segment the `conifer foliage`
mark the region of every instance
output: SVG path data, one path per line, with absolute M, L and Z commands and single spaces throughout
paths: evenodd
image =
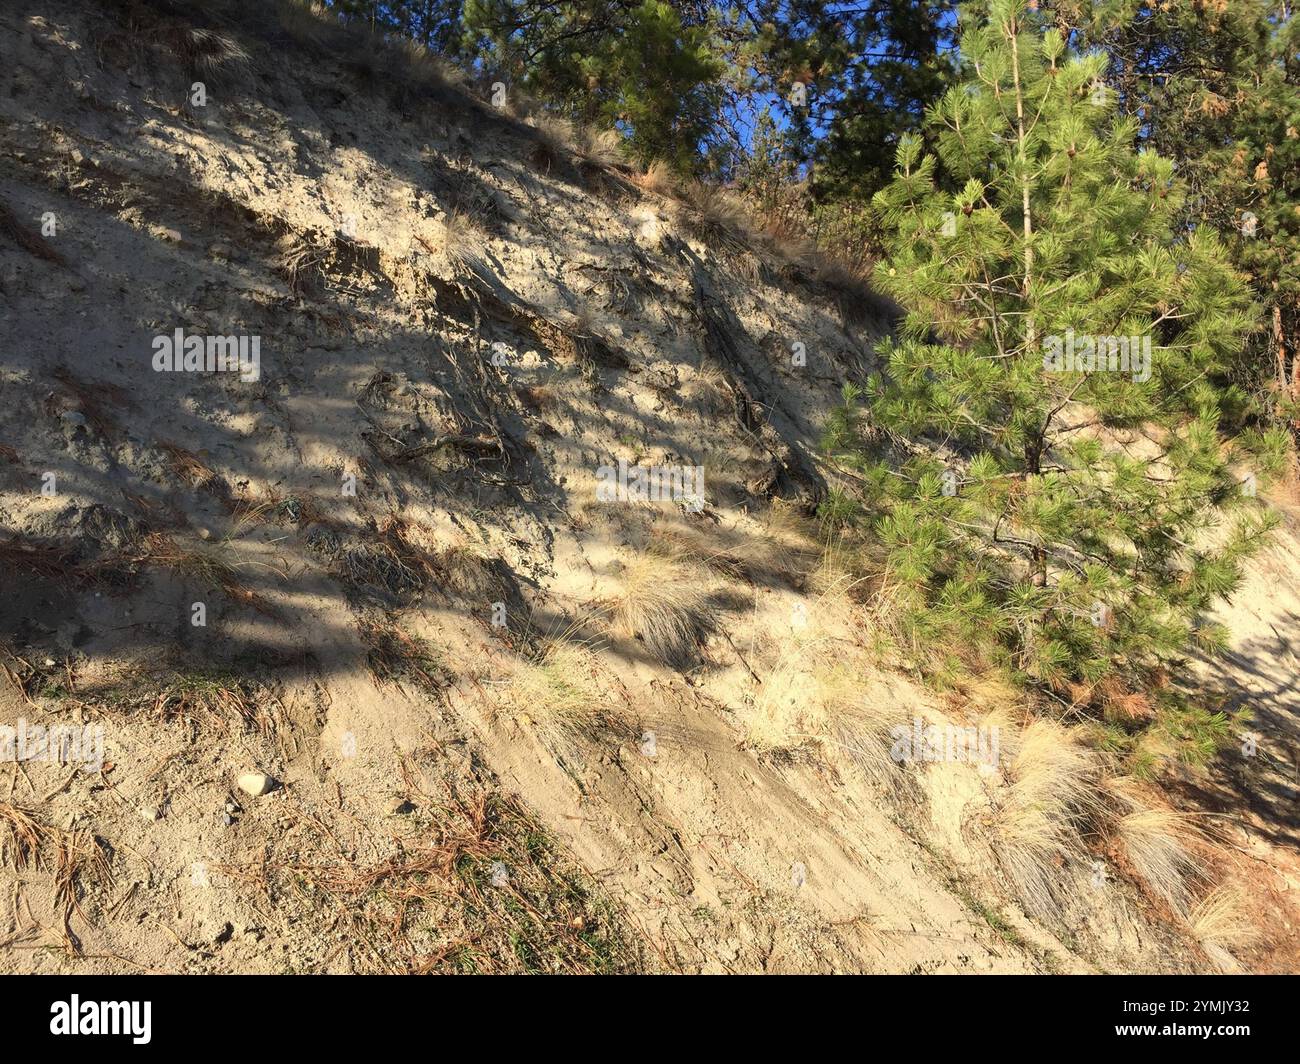
M 1178 225 L 1184 192 L 1169 160 L 1135 146 L 1137 120 L 1118 113 L 1102 53 L 1074 54 L 1056 29 L 1021 0 L 993 0 L 985 17 L 962 22 L 962 77 L 926 115 L 937 155 L 923 154 L 921 138 L 907 137 L 897 150 L 895 179 L 872 201 L 891 235 L 875 281 L 908 311 L 899 332 L 881 345 L 882 372 L 863 393 L 852 390 L 827 431 L 827 446 L 863 477 L 858 519 L 873 523 L 885 550 L 886 576 L 900 588 L 911 633 L 919 642 L 972 648 L 1044 688 L 1144 680 L 1195 641 L 1214 645 L 1223 634 L 1205 621 L 1206 609 L 1236 586 L 1241 562 L 1268 527 L 1235 465 L 1240 453 L 1223 435 L 1222 410 L 1233 397 L 1212 380 L 1236 357 L 1259 315 L 1215 234 Z

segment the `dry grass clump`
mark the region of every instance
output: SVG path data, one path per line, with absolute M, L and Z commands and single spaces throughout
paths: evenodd
M 436 569 L 433 558 L 421 545 L 415 542 L 410 525 L 396 515 L 389 515 L 377 523 L 371 536 L 364 541 L 345 548 L 339 556 L 334 575 L 354 590 L 383 592 L 398 597 L 419 594 L 435 579 Z
M 844 260 L 833 253 L 820 249 L 810 249 L 804 257 L 816 280 L 830 295 L 842 319 L 849 323 L 866 324 L 874 322 L 892 322 L 902 316 L 901 308 L 888 297 L 880 294 L 870 284 L 869 269 Z
M 642 189 L 670 199 L 675 199 L 681 196 L 682 192 L 678 176 L 669 164 L 662 160 L 655 160 L 647 168 L 644 174 L 633 178 L 634 182 Z
M 890 757 L 892 728 L 901 723 L 899 708 L 888 700 L 872 698 L 864 678 L 865 663 L 844 655 L 826 640 L 819 645 L 799 644 L 789 647 L 764 677 L 753 706 L 743 717 L 746 745 L 768 755 L 789 755 L 814 745 L 823 747 L 827 753 L 839 753 L 864 772 L 873 783 L 894 790 L 905 780 L 900 766 Z
M 698 367 L 684 384 L 681 395 L 686 401 L 701 408 L 705 414 L 720 416 L 730 415 L 734 409 L 736 399 L 725 372 L 715 364 Z
M 1108 833 L 1122 861 L 1142 885 L 1180 914 L 1187 914 L 1192 902 L 1194 881 L 1205 879 L 1204 869 L 1193 853 L 1200 839 L 1192 818 L 1159 802 L 1145 789 L 1129 778 L 1121 777 L 1107 781 L 1107 790 L 1117 802 L 1122 812 L 1108 826 Z
M 616 166 L 622 161 L 622 150 L 623 138 L 617 130 L 613 129 L 600 130 L 585 126 L 579 126 L 575 131 L 573 145 L 574 153 L 584 167 L 601 169 Z
M 285 832 L 256 862 L 216 867 L 218 873 L 263 891 L 265 904 L 321 927 L 318 941 L 338 944 L 313 963 L 313 970 L 323 970 L 340 958 L 348 971 L 385 974 L 472 973 L 611 974 L 641 970 L 645 961 L 622 913 L 556 849 L 542 827 L 515 799 L 481 792 L 462 794 L 447 784 L 439 795 L 417 790 L 419 813 L 412 831 L 390 839 L 386 853 L 363 859 L 312 815 L 296 810 L 307 832 Z M 276 854 L 289 837 L 316 839 L 325 852 Z
M 925 656 L 906 623 L 908 605 L 903 585 L 891 577 L 887 567 L 875 564 L 870 546 L 842 536 L 832 535 L 821 544 L 821 550 L 807 576 L 807 588 L 826 601 L 851 603 L 862 621 L 862 632 L 877 660 L 890 660 L 909 672 L 916 669 Z
M 401 36 L 391 45 L 398 60 L 398 68 L 403 80 L 409 87 L 438 90 L 454 89 L 464 85 L 467 80 L 466 74 L 459 68 L 443 59 L 423 43 Z
M 539 110 L 528 122 L 537 136 L 529 159 L 538 169 L 548 173 L 567 158 L 575 154 L 575 127 L 573 122 L 566 117 Z
M 424 99 L 468 109 L 471 100 L 463 90 L 464 74 L 420 43 L 399 35 L 386 37 L 373 31 L 367 20 L 341 22 L 326 6 L 310 0 L 281 0 L 265 5 L 247 5 L 244 0 L 224 0 L 223 6 L 236 6 L 242 24 L 257 25 L 272 49 L 283 48 L 286 38 L 303 51 L 334 61 L 342 61 L 346 67 L 370 85 L 386 93 L 392 106 L 418 114 L 417 104 Z M 208 0 L 214 6 L 223 0 Z
M 84 923 L 90 923 L 80 906 L 80 898 L 84 891 L 92 886 L 102 889 L 111 888 L 113 878 L 105 844 L 91 832 L 75 825 L 70 831 L 52 827 L 46 830 L 54 851 L 54 894 L 55 908 L 60 912 L 62 935 L 65 947 L 70 953 L 81 954 L 80 941 L 72 929 L 72 919 L 75 914 Z
M 167 464 L 175 476 L 195 490 L 208 492 L 229 504 L 229 490 L 222 477 L 209 466 L 195 453 L 174 443 L 159 441 L 154 446 L 167 457 Z
M 1244 892 L 1235 886 L 1221 885 L 1202 898 L 1192 909 L 1188 917 L 1188 925 L 1193 937 L 1220 967 L 1230 971 L 1240 969 L 1230 951 L 1251 947 L 1259 940 L 1259 932 L 1252 923 Z
M 679 214 L 687 229 L 712 249 L 738 254 L 750 252 L 750 233 L 749 214 L 743 202 L 730 192 L 715 185 L 695 181 L 686 194 L 685 202 L 679 207 Z
M 684 552 L 666 547 L 653 547 L 630 556 L 622 567 L 620 588 L 608 604 L 608 617 L 612 631 L 619 637 L 637 640 L 651 656 L 676 668 L 686 668 L 695 660 L 699 646 L 713 628 L 715 619 L 704 569 Z
M 199 582 L 214 590 L 218 590 L 233 602 L 251 609 L 267 618 L 277 618 L 277 612 L 264 597 L 248 586 L 241 571 L 245 567 L 231 562 L 223 554 L 220 547 L 198 549 L 181 547 L 163 533 L 154 533 L 149 536 L 139 560 L 147 565 L 168 569 Z
M 789 578 L 796 570 L 795 559 L 784 543 L 757 530 L 735 528 L 725 531 L 700 523 L 689 523 L 684 520 L 666 520 L 655 525 L 651 533 L 651 547 L 663 553 L 691 560 L 728 579 L 767 583 L 777 578 Z
M 536 656 L 522 662 L 511 679 L 509 690 L 512 705 L 533 721 L 547 747 L 563 756 L 574 757 L 578 739 L 592 736 L 615 720 L 605 688 L 605 675 L 592 646 L 561 637 L 544 642 Z
M 250 59 L 249 53 L 230 36 L 211 29 L 184 26 L 177 24 L 166 24 L 151 32 L 151 38 L 167 53 L 180 59 L 192 75 L 211 76 L 219 72 L 239 72 L 246 68 Z
M 331 32 L 337 32 L 336 23 L 325 21 L 323 9 L 318 9 L 312 0 L 281 0 L 273 6 L 277 27 L 297 45 L 309 51 L 320 51 Z
M 1080 828 L 1098 808 L 1098 765 L 1093 755 L 1073 740 L 1068 728 L 1047 719 L 1035 719 L 1018 734 L 1003 728 L 1000 741 L 1008 784 L 997 798 L 991 826 L 993 856 L 1029 913 L 1052 921 L 1060 917 L 1060 904 L 1052 888 L 1055 875 L 1066 859 L 1081 852 Z
M 443 252 L 455 271 L 474 276 L 484 276 L 488 273 L 486 249 L 480 227 L 471 213 L 458 209 L 441 218 L 441 239 Z

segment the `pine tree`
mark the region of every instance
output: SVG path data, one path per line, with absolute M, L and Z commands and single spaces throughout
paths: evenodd
M 1195 640 L 1218 644 L 1224 635 L 1204 620 L 1206 609 L 1236 586 L 1241 562 L 1267 529 L 1229 464 L 1236 452 L 1220 430 L 1224 391 L 1210 380 L 1237 356 L 1258 315 L 1216 235 L 1175 225 L 1185 193 L 1168 160 L 1134 148 L 1138 121 L 1116 113 L 1114 94 L 1104 89 L 1105 54 L 1073 54 L 1057 31 L 1020 0 L 993 0 L 985 19 L 962 18 L 963 77 L 926 115 L 938 156 L 923 153 L 920 137 L 906 137 L 898 149 L 896 178 L 872 202 L 891 234 L 876 282 L 908 310 L 898 335 L 880 348 L 887 372 L 869 383 L 866 409 L 854 391 L 827 431 L 827 446 L 864 478 L 863 506 L 886 550 L 888 578 L 899 585 L 913 637 L 939 645 L 971 647 L 1047 689 L 1091 688 L 1106 680 L 1137 684 Z M 863 444 L 868 437 L 893 441 L 884 458 Z
M 662 158 L 684 174 L 696 170 L 720 107 L 718 81 L 725 64 L 716 57 L 709 5 L 692 20 L 664 0 L 567 0 L 543 4 L 527 0 L 467 0 L 464 7 L 465 48 L 488 68 L 570 116 L 588 123 L 617 127 L 627 133 L 631 154 L 643 163 Z
M 1056 0 L 1052 5 L 1057 24 L 1084 46 L 1104 46 L 1114 59 L 1106 75 L 1126 112 L 1141 117 L 1140 138 L 1174 161 L 1189 190 L 1185 213 L 1186 224 L 1214 226 L 1227 235 L 1233 261 L 1246 272 L 1263 307 L 1266 327 L 1252 337 L 1236 377 L 1264 397 L 1275 419 L 1300 430 L 1300 186 L 1300 25 L 1288 0 L 1234 0 L 1230 3 L 1154 4 L 1146 0 L 1108 0 L 1102 3 Z

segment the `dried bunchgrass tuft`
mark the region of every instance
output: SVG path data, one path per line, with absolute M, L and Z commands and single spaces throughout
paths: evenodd
M 621 586 L 608 608 L 611 627 L 617 636 L 638 640 L 654 658 L 678 668 L 688 667 L 696 658 L 699 645 L 712 629 L 715 620 L 704 570 L 685 553 L 665 546 L 634 554 L 623 566 Z
M 433 557 L 417 539 L 410 525 L 395 515 L 389 515 L 376 523 L 370 535 L 362 541 L 346 548 L 340 553 L 334 575 L 354 590 L 378 592 L 398 597 L 417 594 L 427 588 L 437 576 L 437 566 Z
M 524 712 L 536 727 L 543 741 L 554 753 L 571 760 L 577 757 L 577 742 L 584 737 L 591 737 L 616 721 L 607 695 L 605 674 L 592 645 L 559 637 L 544 642 L 536 655 L 520 663 L 510 683 L 511 704 Z
M 166 456 L 172 472 L 189 486 L 197 490 L 212 490 L 221 480 L 218 474 L 195 453 L 178 445 L 165 441 L 159 441 L 155 446 Z
M 746 745 L 759 753 L 770 755 L 790 755 L 814 743 L 825 734 L 824 674 L 818 674 L 801 653 L 786 652 L 765 676 L 751 710 L 742 719 Z
M 574 124 L 570 119 L 544 111 L 540 111 L 528 121 L 535 133 L 536 139 L 529 158 L 542 172 L 549 172 L 565 160 L 576 154 L 575 147 L 576 132 Z
M 1000 744 L 1009 760 L 1007 771 L 1008 783 L 994 812 L 992 845 L 995 858 L 1029 912 L 1039 918 L 1055 920 L 1060 917 L 1060 905 L 1052 889 L 1053 878 L 1062 861 L 1081 851 L 1080 828 L 1099 809 L 1098 765 L 1093 755 L 1075 741 L 1066 727 L 1046 719 L 1036 719 Z
M 159 25 L 151 34 L 151 39 L 167 54 L 179 58 L 192 76 L 211 77 L 219 73 L 236 73 L 247 68 L 250 58 L 249 53 L 235 40 L 226 34 L 210 29 L 173 24 Z
M 472 276 L 485 277 L 488 272 L 486 250 L 481 229 L 471 212 L 456 210 L 443 217 L 441 225 L 443 250 L 454 271 Z
M 730 192 L 715 185 L 697 181 L 688 190 L 685 203 L 678 210 L 684 225 L 710 248 L 734 255 L 747 254 L 751 249 L 749 214 L 742 201 Z
M 815 744 L 823 747 L 830 753 L 839 753 L 864 773 L 873 784 L 895 792 L 905 780 L 899 764 L 890 757 L 892 728 L 899 723 L 897 707 L 887 700 L 872 697 L 864 680 L 864 664 L 827 639 L 812 643 L 802 641 L 788 648 L 764 678 L 751 711 L 742 716 L 747 745 L 763 753 L 788 755 Z
M 300 47 L 312 52 L 320 51 L 332 34 L 337 34 L 337 26 L 323 17 L 323 9 L 318 9 L 312 0 L 283 0 L 274 6 L 278 28 Z
M 1259 940 L 1261 934 L 1251 921 L 1245 893 L 1236 886 L 1221 885 L 1202 898 L 1192 909 L 1188 918 L 1188 925 L 1193 937 L 1219 966 L 1229 971 L 1240 969 L 1231 951 L 1249 948 Z
M 1108 826 L 1108 832 L 1129 870 L 1154 896 L 1163 900 L 1177 913 L 1186 915 L 1192 903 L 1193 883 L 1205 879 L 1205 872 L 1194 851 L 1201 839 L 1192 818 L 1163 804 L 1133 779 L 1118 777 L 1107 781 L 1106 788 L 1120 808 L 1120 813 Z
M 161 533 L 153 533 L 148 538 L 140 560 L 147 565 L 171 570 L 184 577 L 194 579 L 214 590 L 219 590 L 233 602 L 251 609 L 267 618 L 278 618 L 278 613 L 263 597 L 248 586 L 240 572 L 244 567 L 229 561 L 220 546 L 193 549 L 182 547 L 169 537 Z
M 679 178 L 673 168 L 664 160 L 655 160 L 647 168 L 645 173 L 633 179 L 638 186 L 644 190 L 671 199 L 679 199 L 683 194 Z
M 689 522 L 685 520 L 667 520 L 656 524 L 651 533 L 651 546 L 663 553 L 691 560 L 727 579 L 768 584 L 779 578 L 788 578 L 794 570 L 793 558 L 783 542 L 758 532 L 735 528 L 724 531 L 701 522 Z
M 615 166 L 622 161 L 622 146 L 624 142 L 621 134 L 615 129 L 598 130 L 585 126 L 578 126 L 574 132 L 573 145 L 574 153 L 584 167 L 602 169 Z

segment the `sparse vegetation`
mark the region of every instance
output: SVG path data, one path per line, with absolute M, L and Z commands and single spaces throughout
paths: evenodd
M 1060 902 L 1052 888 L 1060 861 L 1081 852 L 1080 830 L 1098 806 L 1098 765 L 1089 752 L 1077 744 L 1066 728 L 1042 718 L 1031 722 L 1016 736 L 1013 729 L 1003 729 L 1003 757 L 1008 759 L 1007 785 L 996 800 L 992 835 L 995 858 L 1016 894 L 1030 912 L 1042 919 L 1060 920 Z
M 389 854 L 367 862 L 342 849 L 293 854 L 277 844 L 260 862 L 221 865 L 218 873 L 258 889 L 277 907 L 345 932 L 326 962 L 343 952 L 352 971 L 390 974 L 479 973 L 611 974 L 636 970 L 645 965 L 636 942 L 619 910 L 579 871 L 562 858 L 541 826 L 516 802 L 501 794 L 419 792 L 427 813 L 406 835 L 393 839 Z M 324 844 L 331 836 L 321 832 L 314 837 Z
M 1189 924 L 1194 938 L 1208 950 L 1219 951 L 1233 951 L 1250 947 L 1258 941 L 1259 933 L 1253 925 L 1241 890 L 1231 886 L 1220 886 L 1211 891 L 1196 904 L 1189 915 Z
M 1190 816 L 1154 801 L 1152 795 L 1127 777 L 1108 780 L 1107 790 L 1120 807 L 1109 829 L 1119 854 L 1133 875 L 1155 897 L 1164 901 L 1177 913 L 1186 915 L 1195 890 L 1207 877 L 1195 853 L 1197 846 L 1205 844 Z
M 49 0 L 40 14 L 0 15 L 0 65 L 10 77 L 0 229 L 0 301 L 16 335 L 0 364 L 0 707 L 6 720 L 104 725 L 100 763 L 0 755 L 0 864 L 15 874 L 0 907 L 3 970 L 429 972 L 1271 970 L 1294 965 L 1290 735 L 1297 572 L 1295 498 L 1271 476 L 1296 458 L 1296 20 L 1264 0 L 1106 10 L 1082 14 L 1074 1 L 782 6 L 327 0 Z M 148 338 L 181 328 L 194 336 L 261 335 L 267 373 L 151 372 Z M 1149 376 L 1048 366 L 1047 339 L 1088 330 L 1150 339 Z M 665 490 L 608 492 L 611 455 Z M 996 734 L 989 762 L 956 746 L 978 730 Z M 54 71 L 74 91 L 42 93 Z
M 470 276 L 481 276 L 487 271 L 486 254 L 479 225 L 470 213 L 460 210 L 456 210 L 444 216 L 442 223 L 442 239 L 443 251 L 453 268 Z
M 668 548 L 657 548 L 629 554 L 619 575 L 619 586 L 607 607 L 611 630 L 619 637 L 636 640 L 655 659 L 680 667 L 687 666 L 697 655 L 699 645 L 713 627 L 714 617 L 707 585 L 700 580 L 701 571 L 685 553 Z
M 359 619 L 358 629 L 366 651 L 366 662 L 376 683 L 383 684 L 405 680 L 412 682 L 420 689 L 436 697 L 445 685 L 441 667 L 427 641 L 404 631 L 397 624 L 385 619 Z

